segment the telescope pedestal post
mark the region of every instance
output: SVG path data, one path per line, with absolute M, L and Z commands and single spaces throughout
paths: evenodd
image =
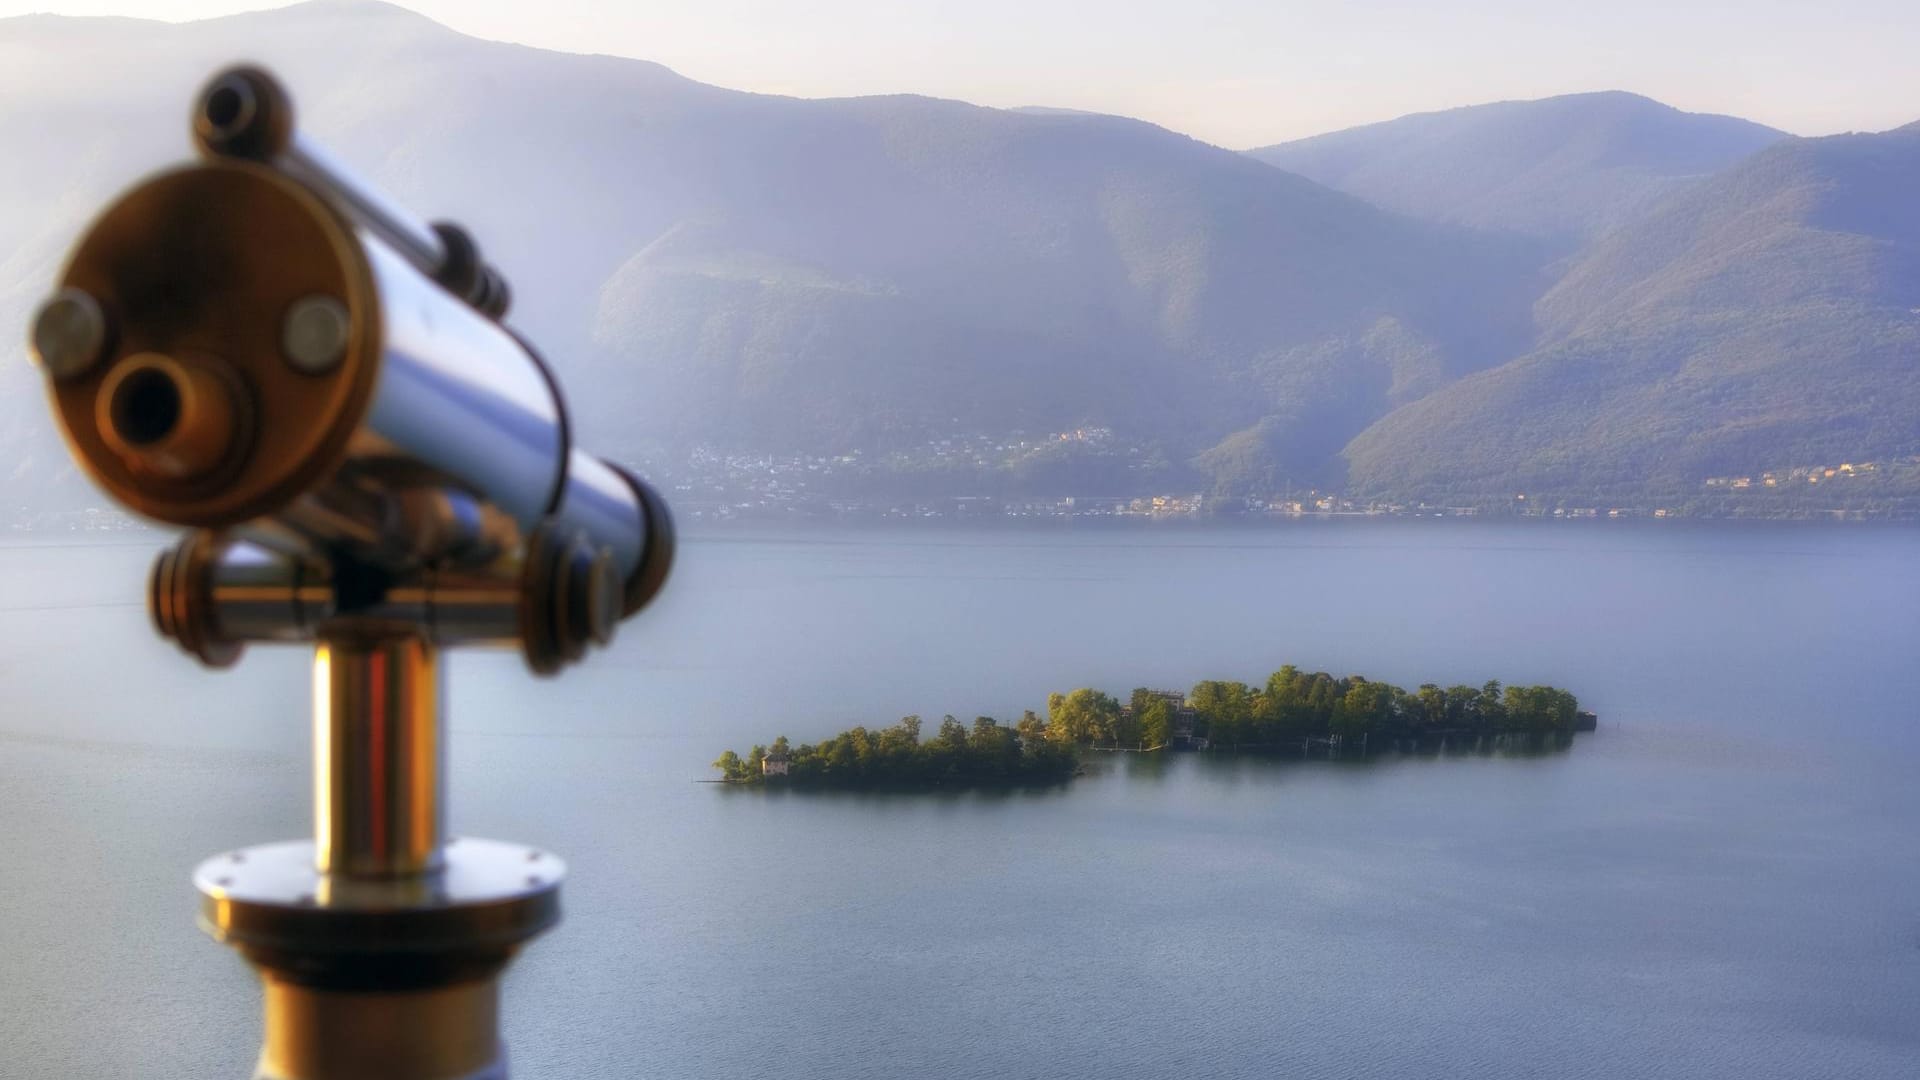
M 506 1080 L 506 1055 L 498 1036 L 498 978 L 406 993 L 340 992 L 311 989 L 262 970 L 266 1034 L 254 1080 L 293 1080 L 310 1077 L 416 1077 Z
M 444 839 L 444 726 L 440 708 L 442 675 L 436 650 L 415 635 L 325 639 L 317 646 L 314 665 L 315 839 L 243 849 L 208 859 L 194 873 L 202 897 L 201 924 L 214 938 L 236 947 L 261 974 L 266 1029 L 255 1080 L 505 1080 L 507 1059 L 499 1036 L 498 979 L 517 947 L 558 921 L 563 861 L 539 849 L 472 838 Z
M 442 868 L 445 824 L 444 731 L 441 703 L 444 680 L 437 650 L 416 635 L 365 640 L 320 640 L 313 657 L 316 870 L 351 879 L 403 878 L 435 874 Z

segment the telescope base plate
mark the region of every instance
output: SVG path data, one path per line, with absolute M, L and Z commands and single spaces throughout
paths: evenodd
M 566 871 L 563 859 L 537 848 L 484 839 L 457 838 L 444 845 L 441 870 L 399 878 L 349 878 L 317 871 L 313 841 L 273 843 L 230 852 L 202 861 L 193 876 L 201 898 L 200 924 L 215 939 L 239 948 L 258 963 L 294 974 L 307 970 L 322 982 L 368 982 L 352 971 L 375 974 L 375 985 L 388 986 L 414 968 L 430 983 L 442 982 L 431 971 L 449 965 L 503 963 L 515 948 L 559 920 L 559 885 Z

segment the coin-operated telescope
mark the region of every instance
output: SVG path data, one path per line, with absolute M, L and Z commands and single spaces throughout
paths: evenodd
M 559 858 L 528 846 L 446 835 L 441 649 L 462 644 L 514 645 L 540 675 L 578 660 L 660 591 L 672 559 L 673 533 L 664 503 L 638 478 L 576 446 L 556 379 L 531 345 L 503 324 L 509 289 L 459 226 L 423 223 L 350 176 L 297 130 L 289 97 L 265 70 L 239 66 L 215 77 L 190 114 L 200 161 L 149 178 L 116 200 L 86 231 L 32 329 L 32 344 L 72 454 L 103 489 L 138 514 L 192 530 L 155 564 L 148 601 L 158 629 L 208 666 L 229 666 L 249 642 L 310 643 L 314 649 L 315 837 L 211 857 L 195 871 L 204 928 L 242 953 L 262 974 L 267 1012 L 260 1078 L 492 1078 L 506 1075 L 497 1022 L 499 975 L 517 947 L 558 920 Z

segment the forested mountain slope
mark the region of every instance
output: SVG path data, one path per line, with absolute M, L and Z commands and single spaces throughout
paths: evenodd
M 1356 486 L 1394 492 L 1692 490 L 1709 477 L 1812 464 L 1896 460 L 1920 452 L 1920 124 L 1893 131 L 1784 142 L 1664 204 L 1581 257 L 1538 307 L 1545 344 L 1521 359 L 1466 379 L 1379 422 L 1347 448 Z

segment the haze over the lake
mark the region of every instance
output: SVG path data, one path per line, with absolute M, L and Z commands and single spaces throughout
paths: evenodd
M 517 1076 L 617 1080 L 635 1076 L 1109 1080 L 1425 1077 L 1465 1080 L 1800 1080 L 1816 1076 L 1907 1080 L 1920 1045 L 1920 843 L 1913 702 L 1920 697 L 1920 533 L 1872 526 L 1334 521 L 1273 528 L 814 529 L 689 535 L 668 591 L 603 654 L 555 681 L 534 681 L 511 652 L 461 651 L 450 661 L 451 830 L 550 846 L 569 861 L 565 920 L 509 969 L 504 1016 Z M 242 1075 L 257 1048 L 257 989 L 244 964 L 193 927 L 187 867 L 225 846 L 298 836 L 309 828 L 305 652 L 261 646 L 228 673 L 207 673 L 151 633 L 138 598 L 154 535 L 91 543 L 0 542 L 0 847 L 14 867 L 0 888 L 8 977 L 0 980 L 0 1074 L 181 1080 Z M 1015 717 L 1056 689 L 1254 678 L 1287 662 L 1407 683 L 1493 677 L 1564 684 L 1600 713 L 1600 730 L 1548 756 L 1434 755 L 1361 764 L 1222 754 L 1094 754 L 1089 776 L 1044 792 L 825 796 L 700 785 L 716 752 L 787 733 L 796 743 L 905 714 Z

